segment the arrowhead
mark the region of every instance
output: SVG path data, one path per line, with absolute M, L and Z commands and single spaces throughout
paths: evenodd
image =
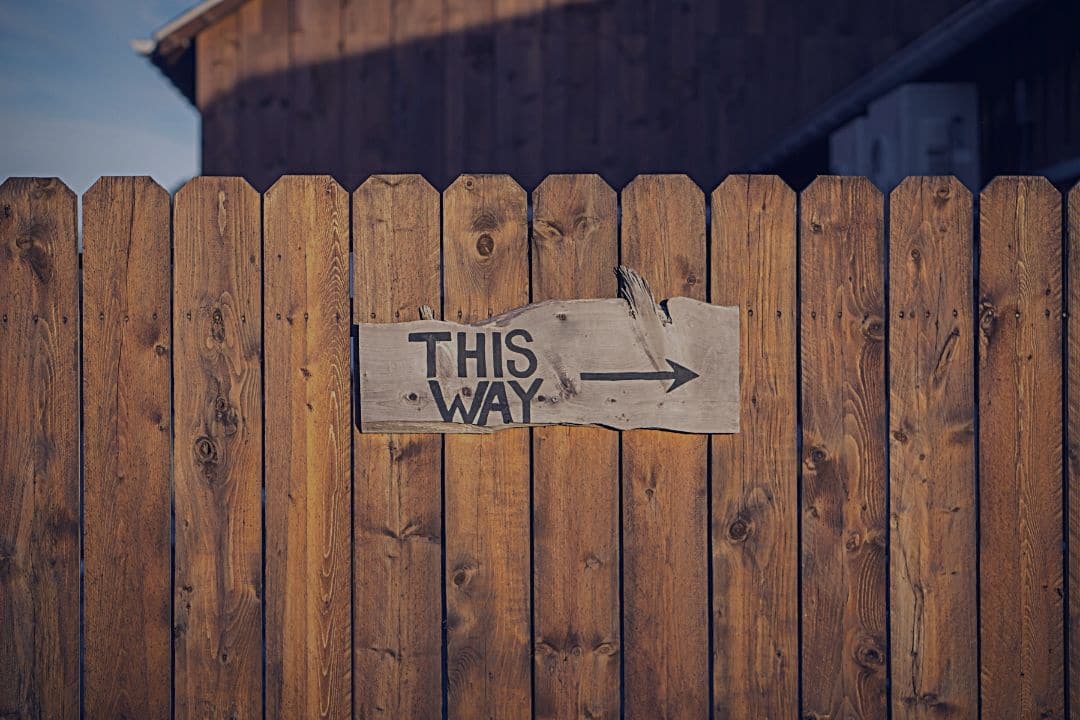
M 673 381 L 666 392 L 669 393 L 684 384 L 700 376 L 693 371 L 669 359 L 666 359 L 673 372 Z

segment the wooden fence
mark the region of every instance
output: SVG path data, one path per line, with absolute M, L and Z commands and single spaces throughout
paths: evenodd
M 1080 264 L 1080 189 L 1072 191 L 1068 244 L 1060 193 L 1041 178 L 998 178 L 978 198 L 949 178 L 909 178 L 885 200 L 864 178 L 821 177 L 798 196 L 773 176 L 732 176 L 707 196 L 684 176 L 643 176 L 617 194 L 595 175 L 548 177 L 530 196 L 507 176 L 462 176 L 441 195 L 418 176 L 373 176 L 350 196 L 330 178 L 292 176 L 260 195 L 236 178 L 199 177 L 171 197 L 146 178 L 103 178 L 82 197 L 83 253 L 77 252 L 77 198 L 56 180 L 10 179 L 0 190 L 0 717 L 435 718 L 615 717 L 828 718 L 1059 718 L 1080 705 L 1080 538 L 1080 503 L 1063 491 L 1077 479 L 1080 378 L 1080 281 L 1066 287 L 1067 267 Z M 645 274 L 659 297 L 682 295 L 741 308 L 742 433 L 724 436 L 556 427 L 459 436 L 358 434 L 351 418 L 350 323 L 410 320 L 425 303 L 447 319 L 474 321 L 538 299 L 612 296 L 619 262 Z

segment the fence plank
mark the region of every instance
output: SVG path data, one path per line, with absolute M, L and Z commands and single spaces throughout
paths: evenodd
M 1069 531 L 1068 535 L 1069 629 L 1068 683 L 1069 687 L 1070 707 L 1080 709 L 1080 494 L 1080 394 L 1080 183 L 1070 191 L 1068 202 L 1068 333 L 1068 487 Z
M 708 578 L 707 437 L 641 429 L 624 433 L 622 453 L 625 699 L 627 717 L 703 716 L 709 709 L 708 649 Z M 681 295 L 705 301 L 706 257 L 704 195 L 690 179 L 679 174 L 636 177 L 623 191 L 622 261 L 646 277 L 658 299 Z
M 974 372 L 972 277 L 972 200 L 970 192 L 953 177 L 907 178 L 892 192 L 890 206 L 890 453 L 891 611 L 893 715 L 914 718 L 969 718 L 978 715 Z
M 262 714 L 262 553 L 261 490 L 262 486 L 261 267 L 260 197 L 241 178 L 199 177 L 186 184 L 174 197 L 174 385 L 175 571 L 174 622 L 175 706 L 177 716 L 253 717 Z
M 102 177 L 83 197 L 83 414 L 85 446 L 84 489 L 84 649 L 85 707 L 87 716 L 164 718 L 170 715 L 171 663 L 171 326 L 171 295 L 170 198 L 166 191 L 147 177 Z
M 1043 178 L 998 177 L 982 192 L 980 217 L 979 452 L 980 487 L 981 665 L 983 713 L 988 717 L 1062 717 L 1064 700 L 1062 516 L 1062 347 L 1062 259 L 1060 194 Z
M 10 178 L 0 185 L 0 436 L 0 584 L 0 714 L 16 717 L 75 718 L 79 712 L 79 575 L 78 310 L 76 224 L 76 197 L 58 179 Z
M 712 436 L 712 521 L 715 715 L 728 718 L 793 717 L 798 714 L 798 454 L 796 442 L 797 394 L 796 361 L 796 200 L 794 192 L 775 176 L 731 176 L 712 194 L 712 303 L 741 307 L 741 417 L 739 434 Z
M 434 435 L 385 435 L 355 433 L 355 589 L 355 683 L 357 717 L 415 718 L 438 717 L 442 711 L 442 438 Z M 354 318 L 358 322 L 398 322 L 417 318 L 420 305 L 440 309 L 440 194 L 418 175 L 388 175 L 370 178 L 353 194 L 353 229 L 355 260 Z
M 329 176 L 284 176 L 264 195 L 264 371 L 265 375 L 266 699 L 268 717 L 349 718 L 352 712 L 351 551 L 351 425 L 349 274 L 349 209 L 347 193 Z
M 819 177 L 803 192 L 800 225 L 803 486 L 802 570 L 803 574 L 803 714 L 812 717 L 879 718 L 886 714 L 885 402 L 883 251 L 882 194 L 865 178 Z
M 619 437 L 614 431 L 599 428 L 551 426 L 535 429 L 533 434 L 535 653 L 535 711 L 539 718 L 616 717 L 619 713 L 620 678 L 619 550 Z M 617 289 L 613 269 L 618 263 L 616 194 L 598 175 L 558 175 L 547 177 L 534 192 L 532 285 L 534 301 L 615 296 Z
M 454 435 L 445 437 L 445 492 L 448 708 L 450 718 L 495 717 L 528 717 L 531 703 L 530 618 L 530 454 L 528 429 L 513 429 L 490 435 Z M 508 176 L 461 175 L 444 193 L 443 261 L 444 265 L 444 318 L 465 322 L 481 320 L 529 302 L 526 200 L 523 190 Z

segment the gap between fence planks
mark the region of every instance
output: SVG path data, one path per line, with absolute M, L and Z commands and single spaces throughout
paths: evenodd
M 197 177 L 180 189 L 174 198 L 174 417 L 175 547 L 174 616 L 175 710 L 178 716 L 255 717 L 263 712 L 262 507 L 263 463 L 262 302 L 262 239 L 259 195 L 244 181 L 236 178 Z
M 712 195 L 711 303 L 740 307 L 741 422 L 739 434 L 712 436 L 713 683 L 714 715 L 726 719 L 798 716 L 798 505 L 796 293 L 796 195 L 780 178 L 765 176 L 731 176 Z
M 15 717 L 76 718 L 79 714 L 79 588 L 79 299 L 76 233 L 77 197 L 57 179 L 9 178 L 0 187 L 0 715 Z
M 554 426 L 533 429 L 533 550 L 535 713 L 538 718 L 617 717 L 620 703 L 619 520 L 619 434 L 608 429 Z M 533 301 L 616 296 L 617 285 L 613 269 L 618 263 L 617 194 L 598 175 L 556 175 L 547 177 L 533 193 L 532 277 Z
M 101 178 L 83 197 L 83 302 L 84 522 L 84 704 L 87 717 L 166 717 L 170 716 L 172 635 L 171 458 L 172 347 L 170 198 L 167 192 L 148 177 Z
M 268 717 L 347 718 L 352 715 L 351 460 L 352 419 L 349 288 L 349 195 L 329 176 L 287 176 L 275 183 L 264 195 L 264 313 L 265 433 L 266 709 Z
M 354 432 L 354 578 L 354 676 L 356 717 L 439 717 L 442 712 L 442 437 L 435 435 L 387 435 Z M 369 178 L 353 195 L 354 292 L 353 317 L 355 322 L 393 322 L 416 319 L 421 305 L 440 309 L 440 194 L 419 175 L 382 175 Z
M 1008 177 L 995 179 L 982 193 L 980 207 L 979 353 L 980 469 L 981 680 L 982 712 L 988 717 L 1063 717 L 1064 691 L 1062 520 L 1062 250 L 1060 193 L 1044 179 Z
M 622 457 L 622 484 L 625 711 L 628 718 L 702 716 L 708 713 L 710 692 L 708 666 L 708 558 L 707 437 L 647 430 L 623 432 Z M 657 298 L 683 296 L 704 301 L 707 282 L 704 193 L 684 175 L 638 176 L 623 192 L 622 262 L 648 278 Z
M 865 178 L 819 177 L 802 193 L 800 227 L 803 497 L 801 542 L 803 617 L 802 646 L 803 714 L 810 717 L 879 718 L 886 714 L 885 459 L 885 332 L 883 272 L 883 214 L 881 193 Z
M 447 673 L 447 709 L 450 718 L 497 717 L 528 717 L 531 711 L 530 602 L 530 464 L 529 429 L 517 428 L 490 435 L 447 435 L 444 440 Z M 529 303 L 528 241 L 525 192 L 507 175 L 462 175 L 443 193 L 443 318 L 471 323 Z
M 978 682 L 976 572 L 974 328 L 972 302 L 972 194 L 951 176 L 906 179 L 890 196 L 890 283 L 890 478 L 892 711 L 894 716 L 917 718 L 969 718 L 978 715 Z

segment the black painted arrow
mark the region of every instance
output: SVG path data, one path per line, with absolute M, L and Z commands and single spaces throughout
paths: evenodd
M 631 372 L 580 372 L 580 380 L 585 381 L 618 381 L 641 380 L 673 380 L 666 392 L 670 392 L 682 385 L 698 377 L 697 373 L 667 358 L 671 371 Z

